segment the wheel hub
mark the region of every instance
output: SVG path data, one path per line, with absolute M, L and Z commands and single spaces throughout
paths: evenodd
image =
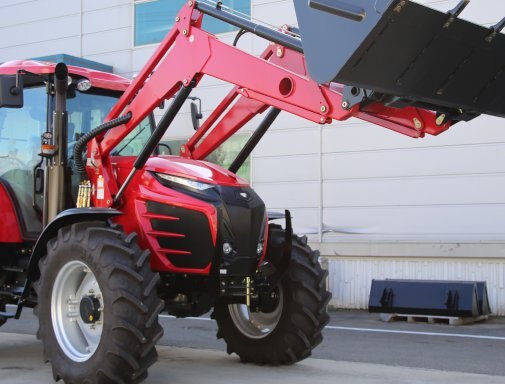
M 272 313 L 278 308 L 280 300 L 280 296 L 278 288 L 276 288 L 270 292 L 265 293 L 260 295 L 259 305 L 257 306 L 256 311 L 266 313 Z
M 94 354 L 100 342 L 103 328 L 102 312 L 104 307 L 102 294 L 95 275 L 87 265 L 80 261 L 72 260 L 62 266 L 55 280 L 51 297 L 51 314 L 54 333 L 61 349 L 67 357 L 76 362 L 85 362 Z
M 250 308 L 243 304 L 229 304 L 228 307 L 231 318 L 238 330 L 246 336 L 253 339 L 261 339 L 266 337 L 272 333 L 277 326 L 281 318 L 284 304 L 284 299 L 282 287 L 280 286 L 273 291 L 275 293 L 268 304 L 269 306 L 265 312 L 262 307 L 260 310 Z
M 82 321 L 86 324 L 94 324 L 100 320 L 101 312 L 101 304 L 99 300 L 96 296 L 92 295 L 86 295 L 81 298 L 80 304 L 80 314 Z

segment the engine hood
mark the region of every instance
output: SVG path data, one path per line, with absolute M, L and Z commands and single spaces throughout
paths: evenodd
M 144 169 L 151 172 L 168 174 L 181 177 L 192 179 L 211 184 L 216 184 L 226 186 L 249 186 L 248 181 L 217 165 L 205 161 L 188 159 L 177 156 L 159 156 L 152 157 L 148 160 Z

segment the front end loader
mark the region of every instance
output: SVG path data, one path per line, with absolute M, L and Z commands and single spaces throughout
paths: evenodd
M 148 367 L 156 361 L 155 344 L 164 333 L 157 320 L 161 310 L 177 317 L 200 316 L 210 311 L 218 326 L 217 337 L 225 340 L 228 353 L 236 353 L 243 362 L 277 365 L 295 363 L 307 357 L 322 340 L 322 331 L 329 319 L 325 309 L 331 297 L 325 286 L 326 274 L 318 262 L 319 253 L 308 246 L 306 237 L 293 234 L 291 214 L 267 212 L 264 202 L 237 172 L 282 110 L 321 125 L 355 117 L 415 138 L 441 133 L 460 121 L 467 121 L 485 113 L 505 117 L 503 88 L 505 61 L 505 37 L 500 31 L 505 22 L 486 29 L 458 18 L 468 0 L 445 14 L 406 0 L 294 0 L 299 26 L 287 26 L 277 29 L 256 23 L 217 2 L 189 0 L 175 17 L 174 26 L 132 83 L 119 77 L 61 64 L 14 62 L 0 66 L 0 143 L 7 153 L 0 157 L 0 201 L 4 212 L 0 230 L 1 274 L 0 321 L 20 317 L 23 306 L 34 307 L 46 358 L 52 363 L 54 379 L 72 383 L 138 383 L 146 377 Z M 196 131 L 175 156 L 159 155 L 159 143 L 204 76 L 211 76 L 233 85 L 232 90 L 200 125 L 196 106 L 191 108 Z M 238 38 L 247 31 L 271 41 L 259 58 L 223 42 L 202 28 L 204 17 L 216 18 L 239 28 Z M 228 169 L 206 162 L 207 156 L 260 113 L 266 116 Z M 169 102 L 157 124 L 152 117 L 153 110 Z

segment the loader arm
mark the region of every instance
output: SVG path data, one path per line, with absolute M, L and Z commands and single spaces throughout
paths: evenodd
M 328 124 L 335 120 L 340 121 L 355 117 L 415 138 L 423 137 L 426 133 L 436 135 L 448 129 L 454 123 L 432 107 L 420 108 L 414 106 L 392 107 L 377 98 L 369 98 L 364 103 L 347 100 L 369 90 L 355 87 L 350 88 L 331 81 L 325 84 L 319 84 L 309 76 L 301 39 L 288 31 L 261 28 L 224 10 L 220 5 L 212 6 L 205 2 L 188 1 L 177 16 L 175 24 L 150 59 L 110 113 L 107 121 L 131 115 L 127 122 L 92 140 L 87 148 L 91 157 L 87 171 L 92 183 L 96 183 L 97 174 L 103 176 L 107 187 L 103 199 L 97 200 L 91 196 L 95 207 L 111 207 L 119 189 L 114 177 L 109 154 L 113 148 L 162 102 L 184 92 L 186 98 L 192 88 L 197 87 L 203 76 L 212 76 L 235 86 L 187 143 L 181 147 L 181 155 L 195 159 L 203 159 L 249 121 L 270 107 L 285 111 L 319 124 Z M 259 58 L 219 40 L 201 28 L 204 15 L 211 15 L 268 39 L 272 42 Z M 164 129 L 168 128 L 172 116 Z

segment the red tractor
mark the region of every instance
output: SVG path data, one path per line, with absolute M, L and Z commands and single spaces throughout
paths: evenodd
M 177 15 L 174 26 L 133 83 L 118 76 L 66 65 L 23 61 L 9 62 L 0 66 L 0 203 L 3 211 L 0 227 L 0 322 L 19 317 L 23 307 L 34 307 L 46 356 L 52 365 L 55 379 L 71 383 L 139 383 L 157 358 L 155 345 L 163 333 L 157 318 L 162 309 L 178 317 L 199 316 L 211 311 L 229 353 L 237 353 L 242 361 L 263 364 L 291 364 L 306 358 L 322 339 L 322 330 L 329 319 L 325 309 L 330 297 L 317 253 L 307 246 L 307 238 L 293 235 L 290 213 L 268 213 L 262 200 L 236 172 L 282 110 L 320 124 L 356 117 L 416 138 L 441 133 L 459 121 L 472 119 L 482 113 L 505 117 L 505 36 L 499 33 L 505 22 L 487 29 L 456 18 L 469 1 L 465 1 L 446 15 L 406 0 L 370 1 L 294 0 L 301 29 L 287 26 L 278 30 L 254 23 L 217 3 L 190 0 Z M 190 94 L 207 74 L 236 86 L 198 128 L 196 108 L 192 108 L 196 132 L 180 149 L 180 156 L 159 156 L 159 143 Z M 203 16 L 216 18 L 239 27 L 239 36 L 248 31 L 272 42 L 259 58 L 222 42 L 201 28 Z M 246 123 L 268 110 L 266 116 L 228 170 L 203 160 Z M 171 101 L 157 125 L 151 114 L 164 101 Z M 331 36 L 339 47 L 335 52 L 320 41 Z M 283 218 L 285 227 L 272 222 Z

